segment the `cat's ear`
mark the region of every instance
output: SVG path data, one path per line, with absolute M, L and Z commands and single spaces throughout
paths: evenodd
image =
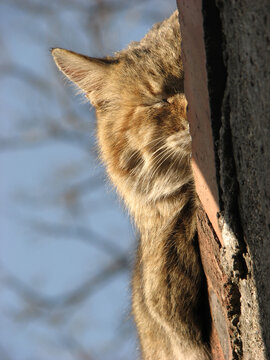
M 55 62 L 59 69 L 86 94 L 94 106 L 96 106 L 98 101 L 102 97 L 112 66 L 117 63 L 117 60 L 113 60 L 93 58 L 60 48 L 53 48 L 51 51 Z

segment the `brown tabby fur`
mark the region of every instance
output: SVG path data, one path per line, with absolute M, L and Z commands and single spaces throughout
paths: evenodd
M 208 309 L 205 299 L 205 282 L 200 260 L 196 236 L 196 199 L 190 162 L 191 152 L 191 142 L 186 114 L 186 100 L 184 95 L 183 68 L 181 57 L 181 36 L 176 11 L 169 19 L 155 25 L 147 35 L 139 42 L 131 43 L 128 48 L 104 59 L 95 59 L 58 48 L 52 50 L 53 57 L 60 70 L 83 91 L 95 107 L 98 121 L 98 136 L 102 158 L 107 167 L 108 173 L 133 217 L 141 235 L 133 279 L 133 312 L 140 339 L 142 355 L 145 360 L 203 360 L 210 359 L 207 343 L 209 325 L 207 317 Z

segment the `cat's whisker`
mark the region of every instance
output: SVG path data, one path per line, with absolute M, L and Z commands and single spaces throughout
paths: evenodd
M 156 156 L 152 158 L 152 161 L 154 166 L 155 172 L 154 170 L 153 175 L 156 173 L 164 161 L 166 161 L 166 159 L 170 157 L 170 152 L 168 155 L 168 150 L 166 147 L 161 153 L 157 154 L 156 155 Z M 149 180 L 149 184 L 150 183 L 153 177 L 152 175 L 148 180 Z
M 164 141 L 164 136 L 162 136 L 162 137 L 154 139 L 150 141 L 146 144 L 144 146 L 144 150 L 148 150 L 146 149 L 151 145 L 155 144 L 156 143 L 158 144 L 159 142 Z
M 152 157 L 154 155 L 161 150 L 165 148 L 166 149 L 168 149 L 168 145 L 166 143 L 164 144 L 152 153 Z
M 154 154 L 152 154 L 151 160 L 152 164 L 156 166 L 158 163 L 161 158 L 162 160 L 163 155 L 168 153 L 168 150 L 170 150 L 166 147 L 162 148 L 164 149 L 160 149 L 158 150 L 163 150 L 158 153 Z M 154 155 L 156 156 L 153 156 Z
M 160 158 L 156 164 L 155 163 L 156 167 L 155 170 L 153 172 L 147 180 L 148 181 L 148 185 L 150 185 L 154 177 L 157 173 L 163 164 L 167 159 L 171 157 L 174 152 L 172 148 L 168 153 L 166 152 L 163 153 L 165 156 L 160 157 Z
M 184 158 L 184 157 L 183 153 L 180 157 L 176 157 L 172 163 L 171 163 L 166 172 L 165 177 L 166 178 L 167 176 L 171 171 L 175 167 L 176 163 L 180 164 Z

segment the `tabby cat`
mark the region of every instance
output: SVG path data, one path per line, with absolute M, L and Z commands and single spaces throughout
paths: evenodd
M 208 346 L 209 323 L 208 318 L 209 309 L 205 289 L 205 280 L 201 264 L 196 234 L 196 210 L 197 204 L 190 161 L 191 157 L 191 141 L 186 113 L 187 102 L 184 93 L 184 75 L 181 57 L 181 38 L 177 11 L 168 19 L 155 25 L 140 42 L 133 42 L 125 49 L 116 53 L 113 57 L 93 58 L 58 48 L 52 49 L 52 54 L 59 69 L 80 88 L 96 109 L 100 150 L 102 159 L 106 165 L 108 173 L 130 212 L 140 233 L 136 264 L 133 277 L 133 312 L 140 340 L 142 356 L 145 360 L 207 360 L 211 358 Z

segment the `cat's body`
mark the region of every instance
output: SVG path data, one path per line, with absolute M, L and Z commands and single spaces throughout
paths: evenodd
M 138 43 L 133 43 L 125 50 L 104 59 L 93 59 L 61 49 L 53 49 L 52 53 L 59 68 L 83 90 L 96 109 L 98 122 L 98 135 L 102 158 L 107 167 L 108 173 L 134 219 L 141 236 L 138 246 L 137 257 L 133 280 L 133 311 L 140 339 L 142 353 L 144 360 L 203 360 L 210 359 L 207 343 L 208 325 L 205 314 L 208 310 L 205 298 L 205 283 L 196 236 L 196 199 L 190 162 L 191 152 L 191 142 L 186 114 L 186 101 L 183 91 L 183 67 L 181 57 L 181 37 L 176 12 L 170 18 L 158 24 Z

